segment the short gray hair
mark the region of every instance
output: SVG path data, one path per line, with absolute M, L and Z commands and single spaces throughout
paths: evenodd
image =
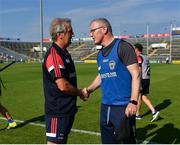
M 100 22 L 100 23 L 104 24 L 104 27 L 105 25 L 112 34 L 112 28 L 110 22 L 105 18 L 95 18 L 97 19 L 93 19 L 90 24 L 96 21 L 96 22 Z
M 71 25 L 71 20 L 68 18 L 56 18 L 54 19 L 53 19 L 50 25 L 49 31 L 52 39 L 54 41 L 56 41 L 57 37 L 57 34 L 60 33 L 66 33 L 67 31 L 67 27 L 66 29 L 65 23 L 67 23 Z

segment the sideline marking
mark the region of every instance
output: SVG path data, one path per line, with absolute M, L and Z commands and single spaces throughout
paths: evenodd
M 74 132 L 82 133 L 87 134 L 93 135 L 100 136 L 100 133 L 98 132 L 83 130 L 77 129 L 73 129 L 72 127 L 71 131 Z M 27 125 L 30 125 L 44 127 L 45 129 L 45 124 L 38 123 L 28 122 L 27 121 Z M 26 121 L 18 120 L 13 120 L 16 121 L 18 123 L 26 123 Z M 2 117 L 0 117 L 1 120 L 8 120 L 6 118 Z
M 80 133 L 93 135 L 100 136 L 102 135 L 98 132 L 90 131 L 85 130 L 75 129 L 72 128 L 71 130 L 72 132 L 76 132 Z M 45 129 L 45 124 L 35 123 L 31 122 L 27 122 L 27 125 L 31 125 L 35 126 L 44 127 Z M 142 144 L 158 144 L 155 142 L 151 142 L 144 140 L 145 141 L 139 140 L 137 141 L 139 145 L 139 143 Z M 19 123 L 26 123 L 26 121 L 18 120 L 13 120 Z M 0 117 L 0 120 L 8 120 L 6 118 L 2 117 Z

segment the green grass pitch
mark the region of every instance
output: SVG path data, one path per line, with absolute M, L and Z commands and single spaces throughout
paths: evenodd
M 39 126 L 44 124 L 44 98 L 42 84 L 42 77 L 41 64 L 15 64 L 0 73 L 6 88 L 3 92 L 3 96 L 0 97 L 0 102 L 7 107 L 15 120 L 23 121 L 25 122 L 18 122 L 18 127 L 10 130 L 5 130 L 6 121 L 0 118 L 0 144 L 42 144 L 46 143 L 45 130 L 44 126 Z M 137 120 L 137 140 L 165 144 L 180 143 L 180 110 L 179 112 L 180 104 L 180 65 L 166 64 L 151 64 L 151 84 L 149 97 L 156 109 L 160 110 L 160 116 L 159 120 L 153 123 L 150 123 L 151 113 L 147 107 L 143 104 L 142 108 L 143 120 Z M 88 102 L 84 102 L 78 99 L 78 112 L 73 127 L 73 129 L 83 130 L 95 132 L 99 132 L 99 117 L 101 97 L 101 93 L 100 89 L 92 94 Z M 92 82 L 97 73 L 97 64 L 76 64 L 76 67 L 78 79 L 78 87 L 83 88 Z M 101 143 L 100 136 L 94 135 L 95 134 L 80 133 L 72 131 L 69 136 L 68 143 L 81 144 L 91 143 L 96 144 Z M 1 69 L 5 64 L 0 64 Z M 35 124 L 28 124 L 33 123 Z

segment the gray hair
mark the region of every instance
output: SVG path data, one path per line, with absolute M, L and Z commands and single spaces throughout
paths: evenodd
M 51 37 L 53 41 L 56 41 L 57 37 L 57 34 L 60 33 L 66 33 L 67 32 L 67 28 L 66 28 L 65 24 L 70 24 L 71 26 L 71 20 L 68 18 L 56 18 L 52 20 L 49 30 Z
M 108 28 L 108 29 L 112 34 L 112 28 L 110 22 L 105 18 L 95 18 L 97 19 L 93 19 L 90 24 L 96 21 L 97 22 L 101 23 Z

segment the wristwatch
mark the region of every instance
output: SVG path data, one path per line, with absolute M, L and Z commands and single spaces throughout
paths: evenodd
M 135 105 L 137 105 L 139 103 L 135 100 L 130 100 L 130 104 L 131 103 Z
M 89 94 L 93 92 L 91 89 L 86 88 L 86 89 L 88 93 Z

